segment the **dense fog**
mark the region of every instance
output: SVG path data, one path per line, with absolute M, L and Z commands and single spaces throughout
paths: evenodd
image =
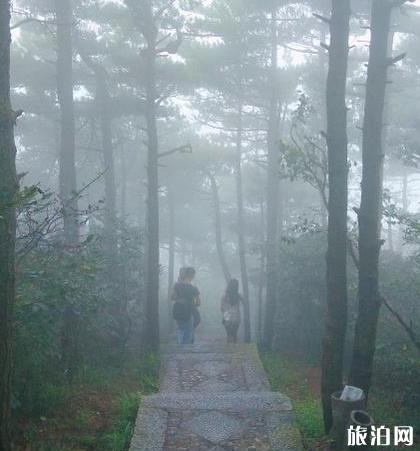
M 307 449 L 315 449 L 314 441 L 331 427 L 330 395 L 345 381 L 372 393 L 372 412 L 384 423 L 413 425 L 419 432 L 420 372 L 420 236 L 419 207 L 420 179 L 420 5 L 419 1 L 363 0 L 13 0 L 11 7 L 10 109 L 3 86 L 0 101 L 1 114 L 0 205 L 0 284 L 2 357 L 0 383 L 4 383 L 0 420 L 12 426 L 1 431 L 0 450 L 127 449 L 130 433 L 120 444 L 98 441 L 88 446 L 75 439 L 68 430 L 85 426 L 63 427 L 61 417 L 67 404 L 75 419 L 81 407 L 68 404 L 69 394 L 86 387 L 112 385 L 112 377 L 127 381 L 115 397 L 133 391 L 146 393 L 155 389 L 156 361 L 150 362 L 160 343 L 176 342 L 177 326 L 173 318 L 174 286 L 181 268 L 196 268 L 192 284 L 199 289 L 201 322 L 197 329 L 197 339 L 225 339 L 221 301 L 230 280 L 238 278 L 242 304 L 239 341 L 254 342 L 272 359 L 305 362 L 316 372 L 318 433 L 303 431 Z M 9 71 L 4 43 L 0 55 L 2 87 Z M 7 42 L 8 22 L 1 18 L 2 42 Z M 16 147 L 16 174 L 13 167 L 12 128 Z M 1 0 L 3 18 L 10 2 Z M 61 432 L 56 435 L 50 421 L 56 421 Z M 13 367 L 6 350 L 13 348 Z M 97 429 L 110 431 L 105 421 Z

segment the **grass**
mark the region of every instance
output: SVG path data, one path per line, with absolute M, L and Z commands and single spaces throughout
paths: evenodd
M 39 412 L 30 419 L 26 418 L 19 425 L 20 435 L 16 450 L 57 451 L 77 450 L 106 451 L 127 451 L 131 438 L 138 409 L 142 396 L 158 391 L 158 381 L 159 359 L 157 355 L 150 355 L 140 358 L 129 359 L 122 367 L 103 369 L 84 367 L 71 385 L 49 386 L 45 396 L 49 398 L 47 404 L 53 406 L 47 413 Z
M 141 400 L 141 392 L 136 393 L 127 393 L 121 396 L 118 401 L 118 406 L 116 410 L 114 426 L 110 432 L 104 435 L 102 443 L 104 450 L 117 451 L 123 451 L 129 448 L 128 447 L 133 433 L 134 424 L 139 404 Z
M 323 429 L 322 410 L 320 398 L 320 369 L 311 364 L 292 357 L 273 353 L 261 353 L 261 358 L 273 390 L 282 392 L 291 398 L 294 407 L 297 424 L 301 433 L 305 449 L 310 450 L 323 449 L 328 441 Z M 413 425 L 417 431 L 420 427 L 420 418 L 418 414 L 418 407 L 413 409 L 403 408 L 400 393 L 374 386 L 370 392 L 369 401 L 369 412 L 377 425 L 385 425 L 391 428 L 402 425 Z M 420 450 L 420 443 L 416 444 L 411 450 Z M 387 447 L 391 451 L 397 448 Z
M 305 448 L 311 450 L 316 448 L 319 442 L 325 440 L 322 419 L 322 409 L 318 394 L 315 389 L 314 385 L 316 381 L 308 379 L 316 377 L 311 365 L 295 362 L 291 358 L 280 356 L 275 353 L 263 353 L 261 357 L 273 390 L 282 392 L 291 398 L 294 406 L 296 421 L 301 433 Z

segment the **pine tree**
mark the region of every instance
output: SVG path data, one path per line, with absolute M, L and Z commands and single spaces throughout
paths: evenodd
M 347 236 L 348 154 L 346 91 L 350 25 L 350 0 L 335 0 L 332 4 L 332 13 L 330 19 L 326 19 L 330 25 L 331 37 L 329 48 L 329 69 L 327 83 L 327 132 L 329 193 L 328 204 L 328 239 L 327 262 L 327 305 L 326 328 L 323 343 L 322 372 L 322 398 L 325 428 L 328 432 L 332 424 L 331 399 L 331 394 L 341 389 L 343 381 L 343 361 L 347 322 Z
M 11 44 L 10 21 L 10 2 L 6 0 L 0 0 L 0 7 L 0 256 L 0 392 L 0 451 L 8 451 L 12 448 L 11 437 L 11 394 L 12 358 L 13 354 L 12 347 L 12 332 L 13 310 L 15 299 L 15 271 L 16 207 L 18 187 L 15 162 L 16 152 L 14 140 L 14 128 L 18 115 L 12 110 L 10 96 L 10 50 Z

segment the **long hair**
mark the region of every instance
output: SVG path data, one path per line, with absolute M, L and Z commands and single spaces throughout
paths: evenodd
M 228 284 L 226 290 L 225 294 L 228 302 L 232 305 L 235 305 L 239 303 L 240 296 L 239 293 L 239 283 L 237 279 L 231 279 Z

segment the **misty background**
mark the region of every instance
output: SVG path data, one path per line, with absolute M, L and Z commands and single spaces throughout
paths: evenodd
M 240 280 L 244 303 L 241 340 L 258 342 L 268 352 L 311 363 L 319 385 L 327 303 L 328 196 L 329 192 L 326 95 L 327 90 L 330 1 L 184 0 L 13 0 L 12 11 L 11 93 L 13 107 L 24 111 L 15 128 L 17 171 L 21 187 L 17 212 L 17 294 L 14 323 L 15 363 L 12 404 L 22 436 L 17 443 L 50 443 L 57 439 L 39 419 L 53 417 L 66 403 L 65 383 L 78 383 L 87 375 L 124 368 L 127 362 L 138 362 L 161 342 L 174 340 L 170 295 L 180 267 L 193 265 L 202 297 L 200 334 L 224 336 L 219 303 L 231 276 Z M 420 2 L 403 2 L 392 10 L 390 33 L 379 36 L 388 43 L 389 57 L 397 56 L 388 69 L 383 127 L 383 190 L 380 217 L 379 291 L 389 304 L 381 308 L 376 336 L 371 340 L 375 353 L 373 381 L 361 378 L 369 391 L 372 384 L 376 399 L 390 398 L 378 417 L 420 426 L 415 411 L 420 401 L 419 319 L 420 181 Z M 363 137 L 372 1 L 351 1 L 348 68 L 346 81 L 348 194 L 347 221 L 349 248 L 347 261 L 348 325 L 343 347 L 344 372 L 350 368 L 358 310 L 358 249 L 358 215 L 361 199 Z M 100 449 L 93 447 L 70 448 L 71 438 L 58 449 Z

